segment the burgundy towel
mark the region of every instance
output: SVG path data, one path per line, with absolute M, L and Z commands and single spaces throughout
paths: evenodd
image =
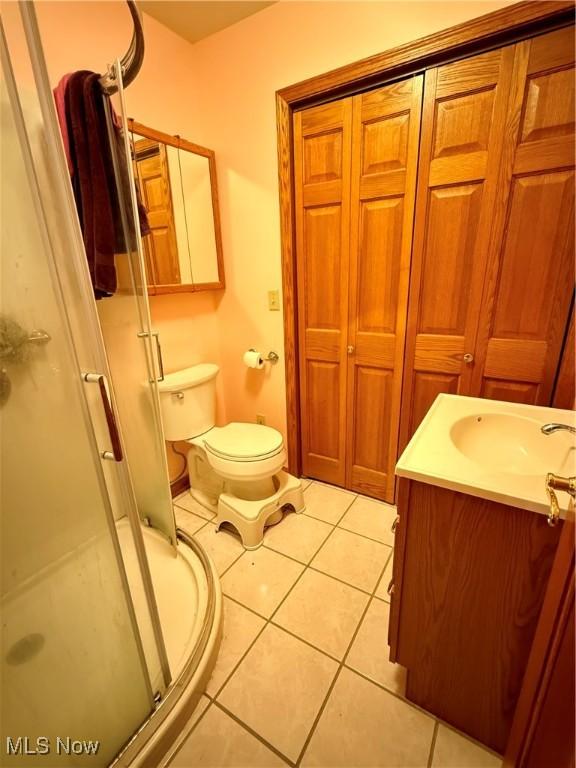
M 73 173 L 73 165 L 70 150 L 70 144 L 68 130 L 65 99 L 67 86 L 71 76 L 71 72 L 63 76 L 57 86 L 53 91 L 59 124 L 64 146 L 69 171 L 71 176 Z
M 114 260 L 115 244 L 115 234 L 113 200 L 111 195 L 110 180 L 113 176 L 110 148 L 107 134 L 102 93 L 99 83 L 100 75 L 85 70 L 72 74 L 68 82 L 65 99 L 71 158 L 73 167 L 73 187 L 80 219 L 87 258 L 95 295 L 98 299 L 113 294 L 116 289 L 116 273 Z

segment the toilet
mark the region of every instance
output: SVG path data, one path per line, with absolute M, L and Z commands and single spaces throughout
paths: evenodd
M 206 508 L 216 513 L 215 522 L 218 528 L 224 523 L 229 523 L 238 531 L 245 549 L 255 549 L 262 545 L 265 527 L 280 522 L 284 507 L 291 506 L 297 514 L 305 510 L 301 482 L 282 469 L 286 460 L 286 451 L 281 433 L 270 427 L 251 423 L 233 422 L 221 427 L 215 426 L 216 402 L 216 379 L 219 369 L 216 364 L 204 363 L 166 375 L 158 384 L 165 437 L 169 441 L 186 441 L 190 446 L 188 457 L 188 468 L 192 497 Z

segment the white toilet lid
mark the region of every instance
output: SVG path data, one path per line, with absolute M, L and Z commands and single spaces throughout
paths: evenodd
M 271 427 L 255 424 L 233 422 L 223 427 L 212 429 L 203 440 L 207 450 L 220 457 L 232 460 L 260 460 L 277 454 L 283 447 L 283 438 L 281 433 Z

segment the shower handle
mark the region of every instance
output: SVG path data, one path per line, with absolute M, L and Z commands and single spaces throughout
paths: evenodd
M 164 370 L 161 346 L 159 339 L 159 331 L 150 331 L 150 333 L 146 331 L 142 331 L 137 333 L 138 338 L 146 338 L 152 336 L 156 339 L 155 340 L 159 372 L 159 376 L 155 379 L 158 383 L 164 381 Z M 154 383 L 154 379 L 150 379 L 150 383 Z
M 104 411 L 112 447 L 112 451 L 105 451 L 101 452 L 101 458 L 118 462 L 122 461 L 123 456 L 119 432 L 115 416 L 106 386 L 106 379 L 104 375 L 97 373 L 85 373 L 82 378 L 88 383 L 97 383 L 98 385 Z

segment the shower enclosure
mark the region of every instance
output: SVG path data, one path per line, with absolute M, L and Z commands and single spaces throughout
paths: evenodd
M 217 651 L 221 614 L 218 580 L 209 561 L 194 542 L 177 542 L 169 485 L 156 383 L 160 373 L 155 336 L 151 327 L 140 243 L 132 239 L 130 251 L 120 256 L 123 279 L 118 293 L 96 307 L 32 3 L 22 3 L 21 18 L 12 13 L 1 29 L 1 154 L 2 158 L 0 308 L 0 580 L 1 642 L 0 761 L 1 765 L 92 766 L 143 764 L 162 753 L 172 725 L 181 725 L 196 703 Z M 127 229 L 135 218 L 134 199 L 122 199 L 122 219 Z M 124 122 L 121 65 L 117 61 L 118 103 Z

